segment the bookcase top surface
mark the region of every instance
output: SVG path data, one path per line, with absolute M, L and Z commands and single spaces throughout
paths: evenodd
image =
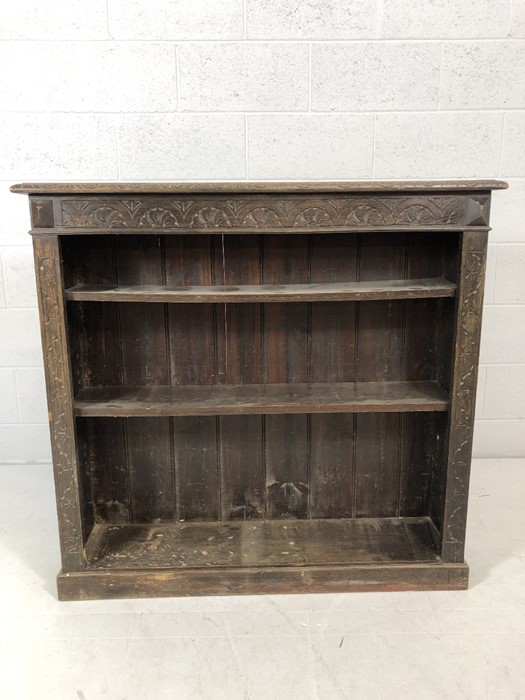
M 152 193 L 164 194 L 177 193 L 244 193 L 248 194 L 259 193 L 371 192 L 400 191 L 420 192 L 431 191 L 462 191 L 507 189 L 508 184 L 503 181 L 490 179 L 470 180 L 460 180 L 360 181 L 313 182 L 188 182 L 60 182 L 47 183 L 41 182 L 15 184 L 9 189 L 14 193 L 39 195 L 100 194 L 129 194 Z

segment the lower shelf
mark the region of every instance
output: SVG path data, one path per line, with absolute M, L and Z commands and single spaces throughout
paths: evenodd
M 110 570 L 119 569 L 238 567 L 315 566 L 397 562 L 438 561 L 434 526 L 429 518 L 360 518 L 332 520 L 278 520 L 231 522 L 195 522 L 171 524 L 133 525 L 96 525 L 86 545 L 86 558 L 90 568 Z
M 191 523 L 111 526 L 97 525 L 89 538 L 86 549 L 87 570 L 83 572 L 60 573 L 58 577 L 59 599 L 66 600 L 131 597 L 334 592 L 380 590 L 453 590 L 466 588 L 468 584 L 468 567 L 465 563 L 455 564 L 442 563 L 438 555 L 435 529 L 429 518 L 375 518 L 350 520 L 270 521 L 231 523 Z
M 387 381 L 376 382 L 297 383 L 242 385 L 152 386 L 148 387 L 94 387 L 81 390 L 75 399 L 74 408 L 76 416 L 120 417 L 153 415 L 157 416 L 226 415 L 302 413 L 446 411 L 449 406 L 449 395 L 437 381 Z

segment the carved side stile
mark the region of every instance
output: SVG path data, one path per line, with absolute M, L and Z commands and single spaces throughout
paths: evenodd
M 448 562 L 462 562 L 464 557 L 465 534 L 476 395 L 483 298 L 487 235 L 486 231 L 469 230 L 463 233 L 461 256 L 461 275 L 457 305 L 456 338 L 454 353 L 454 370 L 451 394 L 445 504 L 442 531 L 442 559 Z
M 44 363 L 48 396 L 48 404 L 58 515 L 63 572 L 80 571 L 84 569 L 82 528 L 75 442 L 75 429 L 72 405 L 72 389 L 63 297 L 59 244 L 56 236 L 40 236 L 34 238 L 35 267 L 38 284 L 38 294 Z

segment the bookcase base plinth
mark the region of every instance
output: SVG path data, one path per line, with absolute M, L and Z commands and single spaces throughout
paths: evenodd
M 321 567 L 270 567 L 263 569 L 236 568 L 225 570 L 129 570 L 109 571 L 99 570 L 68 574 L 60 572 L 57 579 L 59 600 L 76 600 L 219 595 L 255 595 L 384 591 L 453 590 L 463 590 L 468 588 L 468 567 L 467 563 L 455 564 L 439 563 L 355 565 L 325 568 Z
M 312 593 L 381 590 L 385 591 L 438 589 L 449 590 L 467 588 L 468 568 L 465 564 L 446 564 L 440 559 L 436 541 L 437 532 L 429 518 L 365 518 L 333 520 L 293 520 L 168 523 L 128 525 L 97 524 L 89 538 L 84 552 L 87 569 L 83 572 L 60 573 L 58 579 L 60 599 L 76 599 L 165 596 Z

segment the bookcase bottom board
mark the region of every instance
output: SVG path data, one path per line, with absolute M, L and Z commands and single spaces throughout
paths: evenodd
M 87 568 L 85 572 L 60 573 L 58 577 L 59 597 L 64 600 L 129 597 L 320 592 L 382 590 L 465 589 L 468 583 L 468 568 L 466 564 L 448 564 L 441 561 L 438 551 L 438 533 L 429 517 L 414 518 L 368 518 L 306 521 L 301 520 L 213 523 L 176 523 L 141 525 L 96 525 L 86 544 L 85 553 Z

